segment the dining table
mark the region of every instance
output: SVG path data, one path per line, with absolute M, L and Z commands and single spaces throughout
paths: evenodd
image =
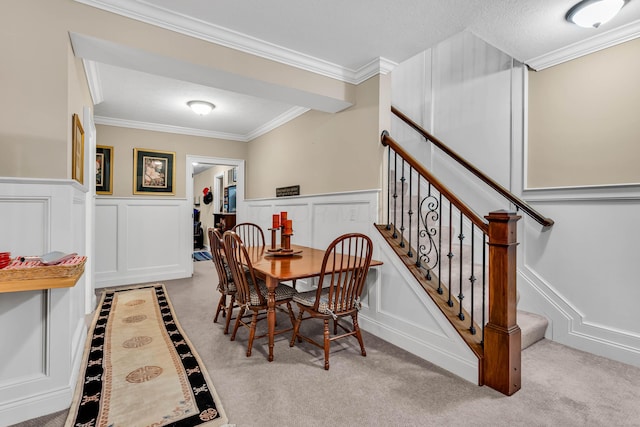
M 256 276 L 264 280 L 268 289 L 267 302 L 268 342 L 269 347 L 268 360 L 273 361 L 274 336 L 276 320 L 275 290 L 279 283 L 320 276 L 325 253 L 325 249 L 317 249 L 300 245 L 290 244 L 291 252 L 276 251 L 271 252 L 264 246 L 258 246 L 246 247 Z M 381 261 L 371 259 L 370 267 L 382 265 Z

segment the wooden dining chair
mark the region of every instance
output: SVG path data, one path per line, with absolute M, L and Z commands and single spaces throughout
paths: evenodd
M 258 316 L 266 313 L 267 307 L 267 298 L 268 290 L 264 281 L 256 277 L 248 251 L 239 235 L 232 231 L 226 231 L 223 236 L 225 251 L 237 290 L 236 299 L 240 309 L 236 319 L 230 341 L 234 341 L 240 324 L 250 329 L 246 357 L 251 356 L 252 348 L 254 339 L 265 337 L 268 333 L 256 336 L 256 324 L 267 316 Z M 292 299 L 297 293 L 294 289 L 283 284 L 279 284 L 275 290 L 275 301 L 276 307 L 285 305 L 291 321 L 291 328 L 276 330 L 273 335 L 289 332 L 293 329 L 295 318 L 291 304 Z M 247 310 L 252 310 L 252 314 L 250 323 L 245 322 L 244 315 Z M 253 250 L 258 250 L 254 246 Z
M 235 231 L 241 238 L 245 246 L 265 246 L 265 240 L 263 230 L 257 225 L 253 223 L 240 223 L 233 227 L 232 231 Z M 295 290 L 296 288 L 296 280 L 291 280 L 291 284 Z
M 237 291 L 236 286 L 233 280 L 232 274 L 225 257 L 222 236 L 218 230 L 214 228 L 209 228 L 208 233 L 213 263 L 215 265 L 219 280 L 217 289 L 221 294 L 214 317 L 213 322 L 216 323 L 221 312 L 225 319 L 225 323 L 224 334 L 228 334 L 233 311 L 236 306 L 236 295 Z M 227 306 L 227 298 L 231 299 Z
M 366 280 L 372 257 L 372 242 L 368 236 L 358 233 L 349 233 L 336 238 L 328 247 L 324 256 L 317 289 L 292 296 L 299 309 L 299 314 L 296 320 L 290 346 L 294 346 L 296 339 L 302 339 L 324 350 L 324 369 L 329 370 L 329 363 L 330 343 L 335 340 L 350 336 L 355 336 L 359 343 L 362 356 L 367 356 L 357 317 L 358 311 L 361 307 L 360 299 Z M 307 336 L 301 334 L 300 327 L 303 320 L 313 319 L 323 319 L 324 325 L 324 338 L 322 344 Z M 350 316 L 352 320 L 351 328 L 339 321 L 346 316 Z M 334 322 L 333 337 L 329 332 L 329 322 L 332 318 Z M 338 326 L 345 332 L 338 335 Z
M 265 239 L 263 231 L 259 225 L 253 223 L 245 222 L 244 223 L 240 223 L 234 226 L 232 229 L 241 239 L 243 243 L 246 247 L 255 246 L 265 246 Z

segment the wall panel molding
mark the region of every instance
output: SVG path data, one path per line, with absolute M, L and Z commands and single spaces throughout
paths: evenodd
M 189 217 L 191 204 L 187 203 L 186 199 L 170 198 L 130 198 L 98 197 L 96 201 L 96 287 L 103 287 L 184 278 L 190 275 L 189 265 L 192 261 L 191 253 L 184 250 L 192 238 L 192 230 L 187 228 L 184 219 Z
M 84 314 L 93 308 L 85 307 L 86 271 L 73 288 L 6 293 L 0 295 L 0 324 L 14 326 L 0 331 L 0 426 L 9 425 L 67 408 L 70 404 L 86 335 Z M 86 188 L 74 181 L 19 178 L 0 178 L 0 239 L 12 256 L 27 255 L 38 255 L 55 250 L 85 254 L 85 234 Z

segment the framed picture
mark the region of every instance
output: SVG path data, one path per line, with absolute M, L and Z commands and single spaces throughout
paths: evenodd
M 95 180 L 96 190 L 96 194 L 105 194 L 109 195 L 112 194 L 113 152 L 113 146 L 106 146 L 96 145 L 96 175 Z
M 237 168 L 232 168 L 227 171 L 227 180 L 229 184 L 235 183 L 237 180 Z
M 175 175 L 175 152 L 168 152 L 134 148 L 134 168 L 133 181 L 134 183 L 133 194 L 153 194 L 170 195 L 174 194 L 173 190 Z
M 78 115 L 73 113 L 72 120 L 72 178 L 83 184 L 84 162 L 84 131 Z

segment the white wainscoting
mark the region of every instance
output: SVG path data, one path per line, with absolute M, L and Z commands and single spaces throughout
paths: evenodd
M 362 298 L 363 308 L 359 317 L 363 329 L 416 355 L 434 363 L 473 383 L 478 382 L 478 362 L 475 356 L 402 263 L 374 226 L 378 219 L 378 201 L 380 192 L 375 190 L 344 193 L 254 200 L 244 201 L 245 212 L 239 221 L 258 223 L 265 231 L 270 227 L 273 214 L 286 210 L 293 223 L 294 234 L 292 243 L 324 249 L 338 236 L 348 232 L 361 232 L 371 237 L 374 244 L 373 258 L 382 261 L 384 265 L 371 269 Z M 312 288 L 313 284 L 298 280 L 298 289 Z M 264 236 L 270 244 L 270 233 Z
M 96 202 L 96 242 L 95 283 L 97 288 L 103 287 L 174 279 L 188 277 L 191 273 L 191 254 L 187 248 L 192 247 L 192 229 L 187 227 L 190 211 L 186 199 L 168 198 L 129 198 L 97 197 Z
M 526 219 L 521 229 L 522 253 L 519 264 L 519 288 L 521 295 L 520 305 L 523 309 L 543 314 L 551 321 L 546 338 L 586 351 L 640 367 L 640 311 L 636 308 L 640 298 L 637 243 L 640 237 L 640 185 L 526 190 L 524 196 L 527 201 L 544 214 L 554 219 L 555 223 L 551 229 L 543 231 L 532 220 Z
M 87 330 L 83 314 L 92 310 L 86 304 L 85 273 L 74 287 L 39 291 L 0 293 L 0 412 L 0 426 L 5 426 L 67 408 L 71 402 Z M 12 256 L 27 255 L 38 255 L 55 250 L 85 254 L 85 231 L 86 189 L 74 181 L 12 178 L 0 178 L 0 250 L 12 252 Z

